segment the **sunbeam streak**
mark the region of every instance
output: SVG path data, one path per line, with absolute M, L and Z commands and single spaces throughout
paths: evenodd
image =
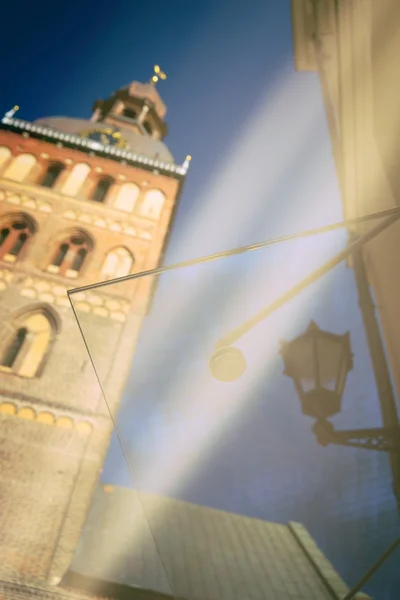
M 239 257 L 183 270 L 178 276 L 173 273 L 162 275 L 153 314 L 142 338 L 139 362 L 141 378 L 147 379 L 151 388 L 152 372 L 156 380 L 162 372 L 168 373 L 167 358 L 171 356 L 171 340 L 178 340 L 177 353 L 181 352 L 181 358 L 164 383 L 161 404 L 144 407 L 146 394 L 139 400 L 128 384 L 119 427 L 121 439 L 132 470 L 136 491 L 153 491 L 166 496 L 176 494 L 203 463 L 211 457 L 216 444 L 240 418 L 261 381 L 268 379 L 277 363 L 277 341 L 279 337 L 290 336 L 306 315 L 310 299 L 306 293 L 294 308 L 281 309 L 269 323 L 246 336 L 239 345 L 246 355 L 251 366 L 242 380 L 233 384 L 222 384 L 212 379 L 208 365 L 210 353 L 219 336 L 275 298 L 334 254 L 344 244 L 345 234 L 341 232 L 287 244 L 283 247 L 256 252 L 251 259 Z M 207 185 L 188 218 L 189 222 L 173 238 L 173 250 L 187 257 L 205 249 L 204 240 L 208 241 L 207 251 L 236 246 L 257 231 L 264 231 L 264 237 L 283 230 L 292 231 L 327 224 L 341 217 L 336 202 L 337 188 L 332 165 L 317 152 L 313 172 L 292 182 L 288 178 L 304 155 L 324 143 L 324 117 L 319 98 L 286 69 L 273 90 L 269 90 L 264 100 L 239 133 L 232 148 L 221 160 L 217 174 Z M 201 311 L 209 313 L 209 324 L 196 323 Z M 285 192 L 285 196 L 277 211 L 274 207 L 277 198 Z M 96 365 L 96 348 L 89 347 Z M 299 198 L 306 198 L 306 205 L 298 206 Z M 293 98 L 302 110 L 293 110 Z M 139 530 L 134 533 L 139 539 L 145 532 Z M 139 417 L 143 411 L 147 415 L 142 423 Z M 265 331 L 269 341 L 265 344 Z

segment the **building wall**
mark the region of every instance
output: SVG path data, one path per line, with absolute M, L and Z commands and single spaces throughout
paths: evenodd
M 397 132 L 400 113 L 400 89 L 397 76 L 400 47 L 400 36 L 398 32 L 400 20 L 400 11 L 398 3 L 392 0 L 376 3 L 369 0 L 354 0 L 338 3 L 325 1 L 316 5 L 330 5 L 330 28 L 324 27 L 326 14 L 321 11 L 321 21 L 315 24 L 322 58 L 320 63 L 321 83 L 331 101 L 327 106 L 327 113 L 336 121 L 338 135 L 336 156 L 345 218 L 349 219 L 394 208 L 399 205 L 398 173 L 393 174 L 393 164 L 397 164 L 399 145 Z M 400 301 L 400 280 L 398 276 L 397 257 L 400 223 L 395 223 L 365 247 L 365 252 L 368 272 L 375 294 L 398 395 L 400 391 L 400 324 L 398 320 L 398 308 Z M 371 228 L 371 223 L 356 230 L 361 232 Z M 393 34 L 393 23 L 398 25 Z
M 312 23 L 307 28 L 314 35 L 315 59 L 313 66 L 318 72 L 325 105 L 342 198 L 344 218 L 350 219 L 400 206 L 398 166 L 399 158 L 400 81 L 398 75 L 398 58 L 400 54 L 400 4 L 394 0 L 316 0 L 303 0 L 292 13 L 294 20 L 299 19 L 296 12 L 311 14 Z M 354 481 L 360 477 L 364 483 L 365 494 L 357 494 L 357 512 L 352 514 L 349 508 L 339 503 L 335 506 L 338 528 L 341 521 L 348 520 L 342 540 L 348 551 L 361 567 L 361 556 L 364 572 L 393 541 L 393 525 L 398 519 L 395 508 L 386 458 L 367 455 L 354 474 Z M 400 284 L 398 261 L 400 226 L 398 222 L 382 233 L 365 247 L 365 261 L 380 321 L 397 396 L 400 397 L 400 325 L 398 308 L 400 304 Z M 397 598 L 395 577 L 389 560 L 369 584 L 379 598 Z M 340 551 L 336 550 L 337 564 L 345 578 L 351 578 L 351 571 L 344 563 L 340 566 Z M 376 397 L 376 410 L 370 421 L 371 426 L 381 424 L 378 401 Z M 356 229 L 360 233 L 374 226 L 372 222 Z M 364 532 L 366 541 L 361 548 L 359 530 Z M 334 542 L 327 541 L 324 548 L 329 553 L 328 547 L 334 548 Z M 314 4 L 315 12 L 309 9 Z
M 337 9 L 333 1 L 320 3 L 330 6 L 329 28 L 324 27 L 326 15 L 322 10 L 316 28 L 323 58 L 320 63 L 321 83 L 331 101 L 327 106 L 327 112 L 338 125 L 338 137 L 336 159 L 342 194 L 344 217 L 350 219 L 394 208 L 399 205 L 399 179 L 396 168 L 398 161 L 399 142 L 397 134 L 400 115 L 400 91 L 397 74 L 400 49 L 400 37 L 398 33 L 400 18 L 399 4 L 392 0 L 377 3 L 370 0 L 353 0 L 349 2 L 340 2 Z M 398 277 L 397 257 L 400 223 L 396 223 L 366 246 L 365 255 L 370 281 L 373 286 L 398 397 L 400 393 L 400 324 L 398 318 L 398 308 L 400 301 L 400 281 Z M 371 227 L 371 223 L 358 230 L 363 231 Z
M 386 187 L 382 189 L 380 196 L 388 195 L 393 199 L 393 206 L 400 207 L 400 177 L 399 173 L 400 139 L 398 134 L 400 126 L 400 85 L 398 61 L 400 54 L 400 4 L 392 0 L 384 0 L 378 3 L 371 3 L 371 75 L 373 94 L 373 115 L 372 119 L 374 140 L 379 156 L 379 163 L 385 175 Z M 371 253 L 370 264 L 371 279 L 373 283 L 383 325 L 398 397 L 400 397 L 400 325 L 398 316 L 400 300 L 400 280 L 398 268 L 398 259 L 400 228 L 400 223 L 396 223 L 377 243 L 375 253 Z
M 316 62 L 325 99 L 327 119 L 336 125 L 331 131 L 332 143 L 341 188 L 344 217 L 350 219 L 394 208 L 400 204 L 396 186 L 400 180 L 397 173 L 393 173 L 393 163 L 398 164 L 398 132 L 400 90 L 397 76 L 400 38 L 397 30 L 392 36 L 393 23 L 400 23 L 399 4 L 391 0 L 376 4 L 370 0 L 354 0 L 336 3 L 332 0 L 325 0 L 315 3 L 316 11 L 313 19 L 314 27 L 309 26 L 309 31 L 315 31 L 317 41 Z M 365 247 L 369 275 L 374 289 L 387 344 L 393 375 L 400 394 L 400 324 L 397 317 L 400 298 L 400 281 L 398 277 L 397 256 L 400 223 L 396 223 Z M 371 228 L 369 224 L 356 229 L 361 232 Z M 311 5 L 310 0 L 304 0 L 304 6 Z
M 135 257 L 130 273 L 158 267 L 178 188 L 178 180 L 168 177 L 5 131 L 0 131 L 0 231 L 22 216 L 31 225 L 33 233 L 16 257 L 7 253 L 0 258 L 0 359 L 0 506 L 0 580 L 32 584 L 45 582 L 57 585 L 70 564 L 108 447 L 112 422 L 67 295 L 67 290 L 104 280 L 113 275 L 102 271 L 108 254 L 121 246 Z M 73 297 L 73 305 L 87 341 L 111 411 L 115 415 L 134 352 L 141 324 L 149 304 L 154 283 L 149 277 L 80 293 Z M 48 317 L 52 324 L 52 340 L 29 354 L 30 345 L 21 347 L 31 361 L 45 348 L 40 367 L 33 377 L 27 377 L 16 360 L 11 367 L 3 364 L 7 345 L 29 310 Z M 49 264 L 63 239 L 70 234 L 87 236 L 91 247 L 80 271 L 63 273 Z M 103 204 L 89 199 L 98 178 L 107 175 L 115 180 Z M 60 161 L 65 167 L 50 190 L 38 184 L 52 161 Z

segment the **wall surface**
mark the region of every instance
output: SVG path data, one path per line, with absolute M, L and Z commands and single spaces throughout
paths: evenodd
M 394 0 L 339 0 L 322 0 L 314 3 L 306 0 L 300 3 L 312 20 L 307 31 L 313 31 L 317 65 L 331 135 L 332 149 L 336 164 L 342 197 L 344 217 L 348 219 L 390 209 L 399 206 L 400 179 L 398 173 L 399 154 L 400 82 L 398 75 L 398 58 L 400 54 L 400 4 Z M 341 574 L 351 582 L 355 571 L 362 576 L 361 563 L 365 571 L 393 541 L 398 530 L 398 516 L 393 499 L 391 479 L 387 457 L 367 454 L 353 464 L 352 477 L 353 486 L 348 486 L 347 497 L 353 497 L 354 506 L 338 499 L 332 508 L 337 529 L 337 536 L 330 530 L 332 538 L 325 541 L 324 549 L 340 569 Z M 365 248 L 366 265 L 375 300 L 397 397 L 400 398 L 400 279 L 398 265 L 400 223 L 395 223 Z M 365 588 L 379 599 L 394 599 L 398 597 L 400 582 L 396 573 L 396 556 L 383 566 Z M 370 410 L 369 426 L 382 424 L 376 391 L 371 389 L 370 398 L 366 399 L 357 421 L 352 424 L 355 428 L 364 422 L 365 410 Z M 314 532 L 323 526 L 316 515 L 304 520 Z M 370 376 L 366 368 L 359 376 L 359 387 Z M 326 501 L 330 493 L 326 488 L 322 495 Z M 371 223 L 357 230 L 362 232 L 371 227 Z M 355 560 L 345 560 L 344 555 L 352 556 Z M 346 550 L 341 559 L 341 544 Z M 294 20 L 298 19 L 295 9 L 292 13 Z M 310 519 L 315 520 L 315 529 L 311 526 Z M 311 5 L 316 7 L 312 15 Z

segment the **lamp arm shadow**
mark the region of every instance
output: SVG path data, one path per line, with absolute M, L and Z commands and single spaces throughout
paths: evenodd
M 336 430 L 331 422 L 319 420 L 315 423 L 312 429 L 317 439 L 318 443 L 322 446 L 326 446 L 331 444 L 379 451 L 400 454 L 400 426 L 345 430 Z
M 303 279 L 280 297 L 237 328 L 229 334 L 219 340 L 216 344 L 216 349 L 229 346 L 239 339 L 250 330 L 279 309 L 305 289 L 318 280 L 336 266 L 349 257 L 357 250 L 363 247 L 369 241 L 383 231 L 400 218 L 400 213 L 396 213 L 374 227 L 353 241 L 343 250 Z

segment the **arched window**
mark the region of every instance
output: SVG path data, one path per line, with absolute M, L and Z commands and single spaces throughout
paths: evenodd
M 14 332 L 5 343 L 0 356 L 0 369 L 13 372 L 21 376 L 28 377 L 35 377 L 42 366 L 50 344 L 54 336 L 56 327 L 54 320 L 47 311 L 37 310 L 23 315 L 16 319 L 13 323 Z
M 114 207 L 120 210 L 127 212 L 133 212 L 137 199 L 139 195 L 140 191 L 139 187 L 133 183 L 126 183 L 121 185 L 113 203 Z
M 62 163 L 55 162 L 50 164 L 44 174 L 37 183 L 43 187 L 52 188 L 55 184 L 59 176 L 65 167 Z
M 110 177 L 106 176 L 106 177 L 99 178 L 91 194 L 90 199 L 91 199 L 97 202 L 104 202 L 109 191 L 114 182 L 114 180 Z
M 12 161 L 5 171 L 3 177 L 11 179 L 17 181 L 21 182 L 25 180 L 28 176 L 37 162 L 37 160 L 35 156 L 31 154 L 24 154 L 17 155 Z
M 81 190 L 84 183 L 90 172 L 90 166 L 85 163 L 76 163 L 73 167 L 67 177 L 61 189 L 62 193 L 71 196 L 76 196 Z
M 4 166 L 11 156 L 11 152 L 9 148 L 5 146 L 1 146 L 0 149 L 0 169 Z
M 86 259 L 88 254 L 92 249 L 92 243 L 89 237 L 84 232 L 78 232 L 60 241 L 53 255 L 50 265 L 49 263 L 47 270 L 52 273 L 56 273 L 68 277 L 73 278 L 77 277 Z
M 143 203 L 141 209 L 141 214 L 146 217 L 154 219 L 159 219 L 162 210 L 164 205 L 165 199 L 165 195 L 159 190 L 150 190 L 144 195 Z
M 21 350 L 26 338 L 28 331 L 26 327 L 20 327 L 15 333 L 5 350 L 2 361 L 2 365 L 11 369 L 15 363 L 17 357 Z
M 107 279 L 111 279 L 125 276 L 130 274 L 133 266 L 134 260 L 133 256 L 129 250 L 124 247 L 117 247 L 110 251 L 105 258 L 102 269 L 102 275 Z
M 124 108 L 122 115 L 124 116 L 131 119 L 135 119 L 137 117 L 137 113 L 134 109 L 130 108 Z
M 0 259 L 10 262 L 15 262 L 30 237 L 34 234 L 35 230 L 34 226 L 31 220 L 24 215 L 13 215 L 0 222 Z

